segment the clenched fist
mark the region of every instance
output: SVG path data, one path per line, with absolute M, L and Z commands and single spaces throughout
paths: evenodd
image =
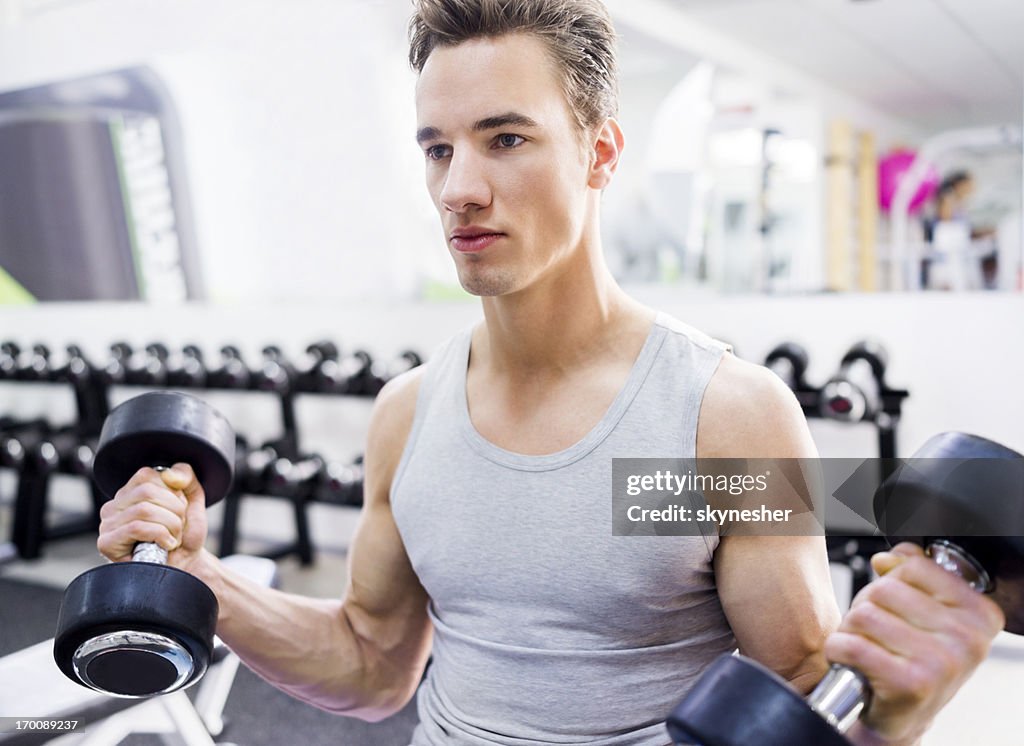
M 159 471 L 148 467 L 140 469 L 116 494 L 114 498 L 103 505 L 100 513 L 101 521 L 97 548 L 111 562 L 130 561 L 134 545 L 140 542 L 153 542 L 168 551 L 168 565 L 187 570 L 202 552 L 207 534 L 206 503 L 205 494 L 189 464 L 177 463 L 169 469 Z
M 889 742 L 910 743 L 919 738 L 936 715 L 987 656 L 993 638 L 1006 625 L 1003 611 L 989 598 L 976 591 L 963 580 L 936 564 L 916 544 L 902 543 L 872 558 L 873 569 L 881 576 L 858 593 L 837 631 L 826 640 L 825 655 L 833 662 L 854 667 L 869 679 L 874 694 L 863 723 Z

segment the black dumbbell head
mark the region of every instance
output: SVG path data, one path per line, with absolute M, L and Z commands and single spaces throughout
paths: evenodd
M 667 727 L 675 743 L 699 743 L 705 746 L 768 746 L 849 746 L 849 742 L 807 705 L 806 701 L 783 679 L 771 670 L 749 659 L 726 654 L 714 660 L 667 719 Z
M 143 562 L 127 562 L 99 566 L 80 575 L 66 589 L 60 609 L 54 647 L 54 658 L 61 671 L 74 681 L 111 695 L 130 698 L 148 697 L 183 688 L 196 681 L 205 673 L 213 651 L 212 644 L 218 613 L 217 599 L 208 587 L 196 578 L 176 568 Z
M 841 367 L 845 367 L 858 360 L 864 360 L 871 366 L 872 374 L 881 382 L 884 377 L 889 361 L 889 356 L 885 347 L 879 342 L 875 340 L 863 340 L 854 344 L 845 354 L 841 362 Z
M 307 346 L 305 353 L 317 356 L 323 359 L 336 359 L 340 353 L 336 344 L 329 340 L 318 341 Z
M 947 432 L 933 437 L 883 483 L 875 494 L 873 506 L 877 525 L 892 543 L 909 540 L 926 546 L 936 540 L 947 540 L 966 552 L 984 569 L 993 585 L 992 596 L 1007 617 L 1006 631 L 1024 635 L 1024 456 L 995 442 L 967 433 Z
M 211 505 L 224 497 L 230 487 L 234 465 L 235 434 L 225 417 L 201 399 L 178 392 L 150 392 L 126 401 L 111 411 L 103 426 L 93 465 L 94 479 L 102 492 L 111 498 L 141 467 L 170 466 L 180 461 L 191 465 L 205 491 L 207 504 Z
M 787 360 L 791 366 L 792 380 L 786 382 L 792 385 L 803 385 L 803 380 L 809 363 L 808 354 L 805 348 L 795 342 L 782 342 L 772 349 L 765 358 L 765 366 L 771 369 L 778 360 Z

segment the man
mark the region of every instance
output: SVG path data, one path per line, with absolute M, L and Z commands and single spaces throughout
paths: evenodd
M 221 602 L 218 633 L 254 671 L 282 690 L 328 711 L 375 720 L 399 710 L 417 690 L 431 649 L 434 661 L 419 691 L 420 720 L 414 744 L 666 744 L 663 718 L 706 664 L 737 645 L 807 692 L 823 674 L 829 658 L 855 665 L 871 678 L 877 694 L 858 742 L 912 743 L 982 658 L 1002 621 L 998 608 L 906 546 L 875 560 L 888 581 L 860 596 L 853 612 L 840 624 L 820 537 L 613 537 L 608 519 L 611 456 L 814 457 L 814 447 L 794 397 L 774 376 L 727 353 L 721 344 L 632 300 L 617 287 L 604 265 L 599 237 L 600 196 L 615 172 L 624 141 L 615 116 L 614 32 L 598 0 L 420 0 L 411 28 L 411 60 L 417 72 L 417 139 L 424 152 L 427 179 L 462 285 L 483 299 L 484 322 L 447 343 L 426 366 L 391 382 L 378 398 L 368 433 L 364 511 L 350 551 L 350 579 L 341 601 L 315 600 L 257 588 L 232 574 L 202 547 L 207 532 L 202 492 L 186 464 L 163 473 L 142 469 L 103 510 L 99 549 L 112 561 L 127 560 L 136 541 L 156 541 L 172 550 L 168 561 L 206 581 Z

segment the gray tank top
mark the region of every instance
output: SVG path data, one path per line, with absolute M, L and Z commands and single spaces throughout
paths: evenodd
M 716 656 L 733 650 L 736 643 L 717 596 L 711 561 L 718 537 L 611 536 L 611 477 L 612 457 L 695 457 L 698 414 L 703 393 L 726 346 L 662 313 L 658 315 L 624 385 L 602 419 L 583 439 L 565 450 L 545 455 L 521 455 L 496 446 L 477 433 L 468 416 L 465 387 L 472 329 L 454 337 L 433 356 L 421 381 L 414 422 L 390 491 L 393 513 L 411 563 L 430 598 L 428 612 L 434 627 L 432 663 L 418 693 L 419 724 L 412 739 L 415 746 L 450 744 L 650 746 L 670 743 L 663 720 L 701 672 Z

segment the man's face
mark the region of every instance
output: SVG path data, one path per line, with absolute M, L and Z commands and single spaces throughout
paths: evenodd
M 479 39 L 433 50 L 422 69 L 416 89 L 417 138 L 425 153 L 427 186 L 436 207 L 463 287 L 475 295 L 496 296 L 522 289 L 567 258 L 580 243 L 587 212 L 588 160 L 554 66 L 540 39 L 516 33 L 492 39 Z

